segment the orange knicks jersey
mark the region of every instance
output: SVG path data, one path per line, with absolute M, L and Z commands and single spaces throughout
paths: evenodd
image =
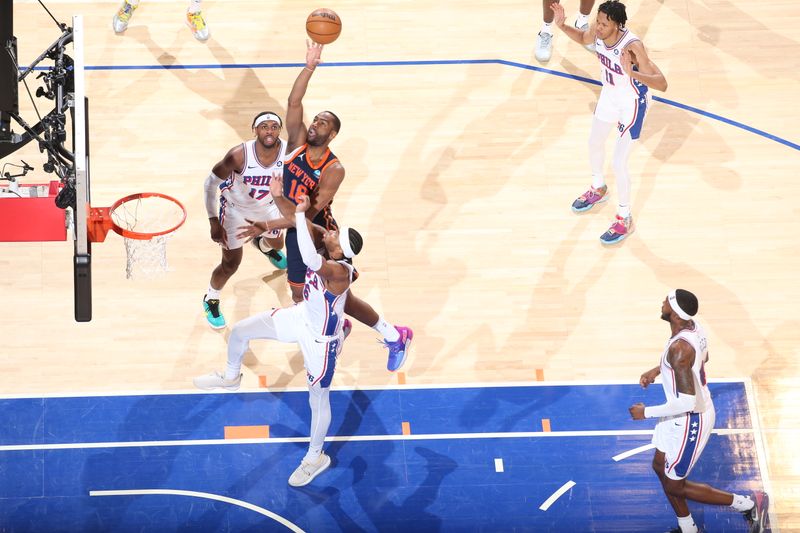
M 286 156 L 284 167 L 284 195 L 297 205 L 297 197 L 304 195 L 310 195 L 313 199 L 315 190 L 319 184 L 322 174 L 326 168 L 339 160 L 328 148 L 320 161 L 314 164 L 307 158 L 307 144 L 304 144 Z M 331 213 L 331 202 L 314 217 L 313 223 L 333 230 L 337 225 Z

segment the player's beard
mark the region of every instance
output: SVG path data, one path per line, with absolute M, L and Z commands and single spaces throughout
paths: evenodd
M 670 322 L 670 317 L 671 313 L 663 313 L 662 311 L 661 318 L 661 319 L 665 321 Z
M 267 149 L 271 149 L 275 147 L 278 142 L 278 138 L 276 136 L 271 144 L 267 144 L 267 143 L 259 139 L 259 141 L 262 146 L 263 147 Z

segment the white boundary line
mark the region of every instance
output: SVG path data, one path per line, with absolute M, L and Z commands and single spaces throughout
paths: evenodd
M 411 434 L 336 436 L 325 438 L 326 442 L 406 441 L 427 440 L 511 438 L 525 438 L 544 437 L 548 438 L 573 437 L 624 436 L 651 436 L 654 430 L 604 430 L 582 431 L 469 433 L 431 434 Z M 309 443 L 309 437 L 287 437 L 285 438 L 222 439 L 155 441 L 101 442 L 75 443 L 6 445 L 0 446 L 0 452 L 41 450 L 85 449 L 148 447 L 260 444 Z M 752 434 L 753 429 L 717 429 L 712 433 L 723 435 Z
M 649 450 L 655 448 L 655 445 L 651 443 L 644 445 L 630 450 L 619 454 L 612 457 L 615 462 L 625 459 L 632 456 Z
M 306 533 L 302 529 L 287 519 L 268 510 L 250 503 L 243 501 L 219 495 L 209 493 L 192 491 L 167 489 L 137 489 L 135 490 L 115 490 L 93 491 L 88 492 L 90 496 L 121 496 L 144 495 L 173 495 L 194 497 L 218 501 L 231 504 L 251 510 L 274 520 L 294 532 L 299 533 Z
M 763 441 L 763 437 L 761 432 L 760 415 L 758 410 L 752 381 L 748 379 L 745 383 L 745 389 L 754 435 L 754 440 L 758 458 L 759 468 L 764 485 L 763 490 L 769 494 L 772 503 L 772 489 L 768 471 L 766 447 Z M 780 533 L 780 529 L 775 516 L 775 512 L 772 504 L 768 512 L 771 529 L 772 533 Z
M 563 381 L 530 381 L 508 382 L 485 382 L 429 384 L 383 385 L 348 387 L 330 387 L 334 391 L 380 390 L 433 389 L 474 388 L 506 388 L 521 387 L 613 385 L 635 385 L 639 382 L 630 379 L 605 381 L 589 380 Z M 68 392 L 29 394 L 30 393 L 0 395 L 0 400 L 16 399 L 63 398 L 135 396 L 184 395 L 203 394 L 245 394 L 283 392 L 307 392 L 307 387 L 278 387 L 274 388 L 261 388 L 233 391 L 205 391 L 194 389 L 150 391 L 104 391 L 82 392 Z M 749 383 L 748 378 L 708 379 L 708 383 Z
M 539 508 L 539 509 L 543 511 L 547 511 L 552 504 L 561 496 L 577 484 L 574 481 L 570 480 L 550 496 Z

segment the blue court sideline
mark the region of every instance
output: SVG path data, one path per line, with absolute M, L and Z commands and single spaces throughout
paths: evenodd
M 667 531 L 676 522 L 650 466 L 652 449 L 615 461 L 612 457 L 648 444 L 654 421 L 631 421 L 626 408 L 634 402 L 662 403 L 660 384 L 643 391 L 636 385 L 560 385 L 360 390 L 335 390 L 331 395 L 333 418 L 327 450 L 334 465 L 305 488 L 293 489 L 285 482 L 304 454 L 310 413 L 304 391 L 0 399 L 0 532 L 333 531 Z M 744 382 L 710 383 L 717 411 L 717 428 L 691 477 L 742 494 L 763 486 Z M 747 531 L 740 514 L 724 509 L 693 505 L 692 513 L 706 531 Z M 267 426 L 270 439 L 224 440 L 225 426 Z M 552 496 L 569 481 L 575 484 L 558 497 Z M 408 423 L 411 435 L 403 435 L 403 422 Z M 551 432 L 542 431 L 547 419 Z

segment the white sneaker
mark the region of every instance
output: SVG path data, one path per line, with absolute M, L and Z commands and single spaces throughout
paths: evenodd
M 331 458 L 324 453 L 322 453 L 316 463 L 310 463 L 303 460 L 296 470 L 291 475 L 288 481 L 289 485 L 295 487 L 300 487 L 308 484 L 318 475 L 328 468 L 331 463 Z
M 113 28 L 116 33 L 121 33 L 125 31 L 132 16 L 138 5 L 131 4 L 128 0 L 124 0 L 118 11 L 114 16 L 112 22 Z
M 194 378 L 193 382 L 196 387 L 200 389 L 206 390 L 223 389 L 231 391 L 235 391 L 239 389 L 241 384 L 242 374 L 240 374 L 236 380 L 227 380 L 220 372 L 212 372 L 212 373 Z
M 186 23 L 195 38 L 200 41 L 206 41 L 209 37 L 209 29 L 200 11 L 194 13 L 187 11 L 186 16 Z
M 553 35 L 545 32 L 539 32 L 537 39 L 537 44 L 535 52 L 535 56 L 537 60 L 544 63 L 550 60 L 552 53 L 552 45 Z
M 577 25 L 578 21 L 576 19 L 575 26 L 576 28 L 582 31 L 588 31 L 589 27 L 589 26 L 588 22 L 579 27 Z M 583 46 L 589 51 L 594 52 L 595 50 L 595 46 L 594 42 Z

